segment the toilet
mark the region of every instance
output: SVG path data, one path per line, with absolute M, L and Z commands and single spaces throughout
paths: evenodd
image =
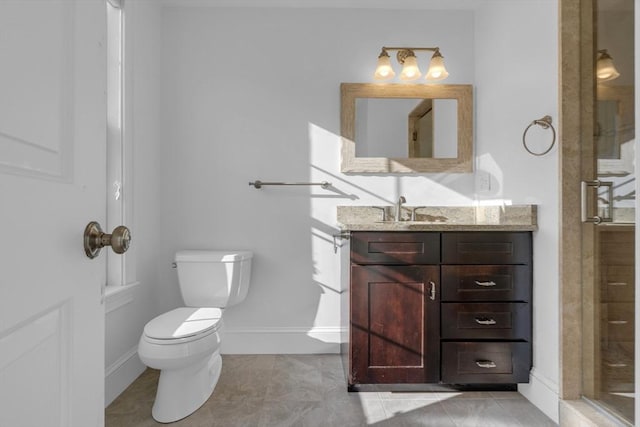
M 220 354 L 220 329 L 225 308 L 239 303 L 246 298 L 250 281 L 252 253 L 248 251 L 224 251 L 184 250 L 176 253 L 175 260 L 180 291 L 185 305 L 158 316 L 147 323 L 139 342 L 138 353 L 142 362 L 147 366 L 161 371 L 155 401 L 151 413 L 155 420 L 162 423 L 173 422 L 188 416 L 195 411 L 211 396 L 221 373 L 222 361 Z

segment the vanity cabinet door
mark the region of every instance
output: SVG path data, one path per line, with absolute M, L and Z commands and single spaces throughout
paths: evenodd
M 350 365 L 349 384 L 430 383 L 439 382 L 439 311 L 440 307 L 439 294 L 439 266 L 373 266 L 351 265 L 351 314 Z

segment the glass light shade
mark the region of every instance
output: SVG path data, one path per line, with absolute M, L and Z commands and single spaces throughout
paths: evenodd
M 377 80 L 387 80 L 392 78 L 396 75 L 391 65 L 390 58 L 388 55 L 382 55 L 378 56 L 377 67 L 374 74 L 374 78 Z
M 605 52 L 603 52 L 597 61 L 596 68 L 596 75 L 598 81 L 607 81 L 612 80 L 618 78 L 620 74 L 615 67 L 612 58 Z
M 403 68 L 400 77 L 400 79 L 407 81 L 415 80 L 421 77 L 421 73 L 417 64 L 417 60 L 415 56 L 411 55 L 412 56 L 407 56 L 404 60 Z
M 432 56 L 427 74 L 425 77 L 426 80 L 437 81 L 446 79 L 449 75 L 445 67 L 443 57 L 437 52 Z

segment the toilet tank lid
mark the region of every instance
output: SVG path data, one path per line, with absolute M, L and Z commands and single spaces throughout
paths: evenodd
M 177 262 L 235 262 L 249 259 L 253 257 L 253 253 L 249 251 L 237 251 L 205 250 L 181 250 L 176 253 L 175 260 Z

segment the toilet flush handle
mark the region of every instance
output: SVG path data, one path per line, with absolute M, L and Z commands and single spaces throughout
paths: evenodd
M 84 233 L 84 244 L 85 254 L 91 259 L 92 259 L 98 256 L 102 248 L 106 246 L 111 246 L 114 252 L 118 254 L 123 254 L 128 250 L 131 240 L 131 234 L 128 228 L 122 225 L 115 228 L 111 234 L 107 234 L 103 232 L 98 222 L 92 221 L 86 227 Z

